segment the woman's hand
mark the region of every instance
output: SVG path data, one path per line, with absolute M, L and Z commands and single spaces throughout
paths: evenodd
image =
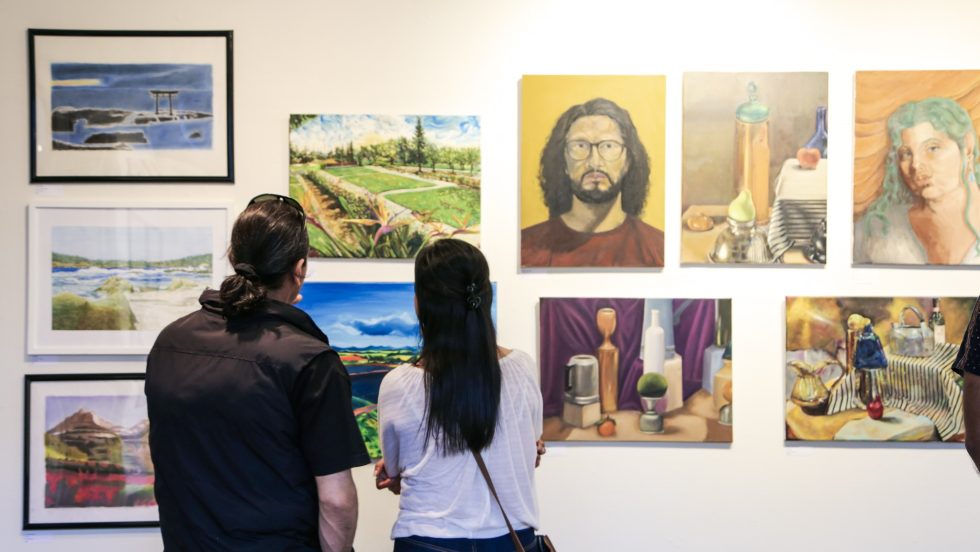
M 389 476 L 386 471 L 384 460 L 382 459 L 376 463 L 374 470 L 374 474 L 376 481 L 376 489 L 381 490 L 386 489 L 396 495 L 400 495 L 401 489 L 400 485 L 401 481 L 401 476 L 391 477 Z
M 541 462 L 541 458 L 546 452 L 545 442 L 540 439 L 536 441 L 537 454 L 535 462 L 535 468 L 539 467 Z

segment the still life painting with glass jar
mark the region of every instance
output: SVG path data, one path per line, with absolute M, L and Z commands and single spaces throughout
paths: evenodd
M 632 441 L 731 442 L 733 415 L 731 327 L 731 299 L 646 299 L 542 298 L 540 305 L 540 361 L 544 419 L 543 438 L 550 441 Z
M 826 254 L 828 106 L 827 73 L 685 73 L 683 93 L 682 238 L 681 264 L 826 264 Z
M 871 298 L 787 297 L 786 304 L 785 422 L 787 440 L 832 441 L 960 442 L 964 440 L 963 403 L 963 380 L 951 369 L 977 298 L 929 297 L 881 297 Z

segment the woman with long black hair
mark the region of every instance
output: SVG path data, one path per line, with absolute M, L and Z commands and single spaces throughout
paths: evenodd
M 538 454 L 536 443 L 542 432 L 542 399 L 535 375 L 535 365 L 527 353 L 498 347 L 491 313 L 493 297 L 488 265 L 480 250 L 462 241 L 446 239 L 430 244 L 417 255 L 415 267 L 415 295 L 422 340 L 421 350 L 416 363 L 401 365 L 387 375 L 380 386 L 379 405 L 383 459 L 376 468 L 379 486 L 401 494 L 399 515 L 392 531 L 396 552 L 431 550 L 512 550 L 516 549 L 501 510 L 502 506 L 525 550 L 531 551 L 539 516 L 533 476 Z M 478 466 L 477 457 L 484 461 L 500 501 L 499 508 Z

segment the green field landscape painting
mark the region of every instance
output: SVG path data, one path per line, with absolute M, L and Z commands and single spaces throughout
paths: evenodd
M 479 245 L 481 163 L 479 118 L 471 116 L 299 115 L 290 115 L 290 195 L 301 203 L 306 210 L 312 255 L 326 257 L 355 258 L 412 258 L 428 242 L 445 237 L 453 237 Z
M 419 350 L 419 332 L 414 310 L 414 286 L 410 283 L 384 283 L 308 282 L 303 285 L 301 306 L 329 336 L 332 348 L 338 353 L 350 376 L 354 414 L 371 458 L 381 457 L 377 406 L 380 384 L 385 375 L 399 365 L 414 360 Z

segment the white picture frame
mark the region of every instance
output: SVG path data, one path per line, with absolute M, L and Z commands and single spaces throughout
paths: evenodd
M 146 355 L 160 331 L 168 323 L 198 308 L 198 297 L 205 287 L 218 288 L 228 270 L 226 252 L 232 219 L 229 204 L 78 204 L 74 203 L 32 203 L 28 209 L 28 278 L 27 355 Z

